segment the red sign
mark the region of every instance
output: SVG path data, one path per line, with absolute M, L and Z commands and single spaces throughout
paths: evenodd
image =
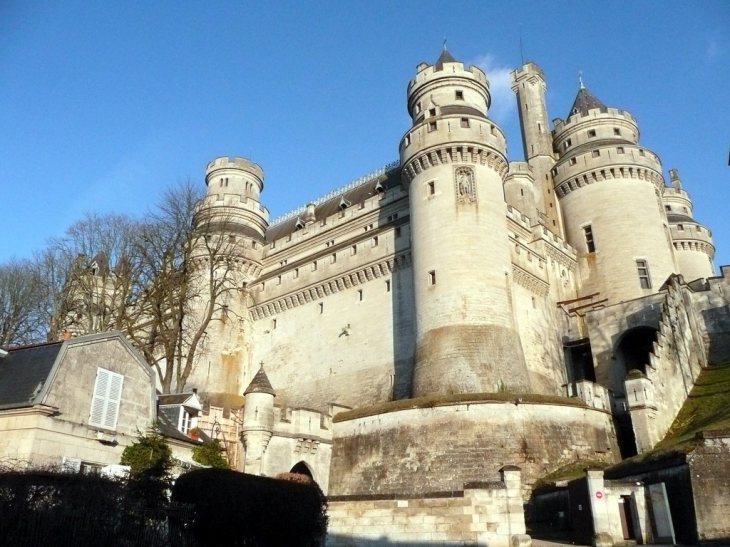
M 601 499 L 603 497 L 603 493 L 599 491 L 595 493 L 596 497 L 596 498 Z

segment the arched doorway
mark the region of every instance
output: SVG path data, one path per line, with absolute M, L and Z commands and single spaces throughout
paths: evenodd
M 621 337 L 617 345 L 616 352 L 617 359 L 623 365 L 621 373 L 624 377 L 630 370 L 638 370 L 646 374 L 646 367 L 649 363 L 649 354 L 653 352 L 653 345 L 657 338 L 657 329 L 647 326 L 640 326 L 627 330 Z
M 305 462 L 300 461 L 291 468 L 290 473 L 294 473 L 308 476 L 310 479 L 314 480 L 313 474 Z

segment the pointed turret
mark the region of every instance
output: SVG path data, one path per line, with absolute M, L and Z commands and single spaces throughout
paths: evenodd
M 568 118 L 572 115 L 580 113 L 584 116 L 588 114 L 589 110 L 596 109 L 600 109 L 602 113 L 607 111 L 607 107 L 587 89 L 581 85 L 581 88 L 580 88 L 569 113 Z
M 263 366 L 261 366 L 245 391 L 243 395 L 248 395 L 252 393 L 263 393 L 273 395 L 275 398 L 276 394 L 264 370 Z
M 265 372 L 262 364 L 244 393 L 245 399 L 242 429 L 241 430 L 245 453 L 242 471 L 253 474 L 263 474 L 263 457 L 273 432 L 274 424 L 274 402 L 275 392 Z

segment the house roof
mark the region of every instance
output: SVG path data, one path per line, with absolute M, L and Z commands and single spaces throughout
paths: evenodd
M 7 349 L 8 354 L 0 360 L 0 407 L 16 407 L 34 404 L 34 400 L 41 391 L 47 380 L 64 342 L 54 342 L 50 343 Z
M 182 393 L 178 394 L 166 394 L 158 395 L 158 401 L 159 405 L 182 405 L 191 397 L 191 393 Z
M 160 409 L 157 414 L 158 420 L 157 425 L 160 431 L 164 436 L 195 445 L 201 444 L 201 440 L 194 440 L 180 431 L 176 424 L 177 420 L 171 416 L 169 412 L 166 413 L 164 410 Z

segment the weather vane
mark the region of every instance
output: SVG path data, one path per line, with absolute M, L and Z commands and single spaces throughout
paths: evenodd
M 582 74 L 583 74 L 582 70 L 579 69 L 578 71 L 579 77 L 579 81 L 580 89 L 584 89 L 584 85 L 582 79 Z

